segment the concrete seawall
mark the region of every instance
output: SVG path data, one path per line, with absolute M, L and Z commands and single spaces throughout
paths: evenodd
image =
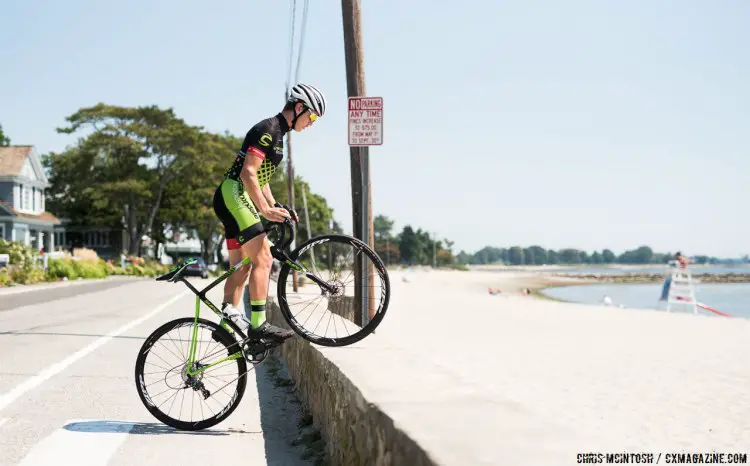
M 395 425 L 393 419 L 376 404 L 366 398 L 362 392 L 326 352 L 338 350 L 315 346 L 300 338 L 289 339 L 281 348 L 280 352 L 287 365 L 299 392 L 327 443 L 332 464 L 352 466 L 359 465 L 403 465 L 428 466 L 437 464 L 429 456 L 409 435 Z M 270 321 L 276 325 L 290 328 L 281 315 L 275 299 L 269 298 Z

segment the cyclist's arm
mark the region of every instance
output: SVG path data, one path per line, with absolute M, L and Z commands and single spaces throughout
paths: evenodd
M 257 176 L 257 172 L 265 158 L 265 154 L 261 150 L 251 146 L 248 150 L 240 175 L 242 181 L 248 194 L 255 205 L 261 213 L 267 212 L 274 204 L 269 205 L 267 199 L 260 187 Z
M 274 197 L 270 188 L 270 183 L 267 183 L 262 189 L 262 191 L 264 195 L 270 206 L 274 206 L 276 203 L 276 201 Z

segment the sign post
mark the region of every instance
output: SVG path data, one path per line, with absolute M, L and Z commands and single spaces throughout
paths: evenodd
M 383 137 L 383 97 L 373 97 L 353 96 L 348 99 L 348 140 L 352 157 L 353 202 L 355 222 L 355 236 L 370 246 L 375 249 L 374 238 L 372 227 L 372 213 L 370 187 L 369 164 L 368 158 L 370 145 L 382 145 Z M 374 271 L 371 264 L 368 268 L 369 262 L 362 260 L 361 255 L 356 255 L 354 265 L 355 285 L 355 314 L 358 318 L 358 323 L 363 327 L 374 317 L 375 305 L 374 300 L 375 294 L 371 292 L 374 282 Z
M 348 142 L 350 146 L 361 146 L 382 145 L 383 141 L 383 101 L 382 97 L 349 97 L 349 138 Z

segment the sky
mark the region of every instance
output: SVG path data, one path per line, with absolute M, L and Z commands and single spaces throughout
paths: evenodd
M 407 224 L 454 242 L 454 252 L 516 245 L 622 251 L 647 244 L 656 250 L 733 257 L 750 253 L 750 219 L 746 205 L 750 197 L 750 27 L 750 2 L 739 0 L 681 0 L 610 2 L 591 0 L 550 0 L 447 2 L 442 5 L 426 0 L 399 2 L 369 0 L 362 3 L 362 33 L 367 96 L 384 97 L 383 145 L 369 148 L 373 214 L 389 216 L 398 232 Z M 0 123 L 14 144 L 33 144 L 40 153 L 65 150 L 77 137 L 55 133 L 68 115 L 99 102 L 126 106 L 153 105 L 172 109 L 190 124 L 243 136 L 254 123 L 277 113 L 283 104 L 289 54 L 290 1 L 133 0 L 125 2 L 29 0 L 0 3 Z M 346 80 L 341 1 L 313 0 L 310 4 L 298 80 L 321 87 L 330 104 L 325 117 L 292 138 L 294 170 L 334 207 L 334 217 L 351 233 L 352 216 Z M 302 9 L 299 0 L 297 32 Z

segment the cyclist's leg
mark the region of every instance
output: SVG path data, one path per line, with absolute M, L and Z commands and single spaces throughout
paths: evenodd
M 224 213 L 219 205 L 219 211 L 230 216 L 237 225 L 236 239 L 232 241 L 232 247 L 241 246 L 241 257 L 249 257 L 253 264 L 249 279 L 249 288 L 251 311 L 251 327 L 248 331 L 248 335 L 254 338 L 268 338 L 285 339 L 293 335 L 293 331 L 282 329 L 271 325 L 265 321 L 265 309 L 272 259 L 270 252 L 270 244 L 267 240 L 262 223 L 256 209 L 241 183 L 233 180 L 226 180 L 221 184 L 220 203 L 227 209 Z M 244 281 L 231 292 L 241 296 Z
M 238 308 L 241 299 L 244 284 L 247 283 L 250 273 L 250 265 L 246 265 L 241 267 L 226 279 L 224 286 L 224 302 L 229 303 Z M 243 249 L 228 249 L 230 266 L 233 266 L 243 260 L 246 256 Z
M 239 202 L 236 192 L 238 188 L 242 189 L 242 185 L 232 180 L 224 180 L 215 192 L 213 206 L 215 212 L 224 225 L 230 267 L 240 262 L 246 255 L 239 240 L 240 233 L 255 224 L 260 224 L 260 220 L 257 216 L 253 217 L 252 212 Z M 230 303 L 235 307 L 239 307 L 243 287 L 249 278 L 250 264 L 240 268 L 227 278 L 224 285 L 224 298 L 223 303 Z M 248 231 L 244 231 L 245 236 Z
M 266 321 L 266 303 L 270 278 L 270 272 L 273 259 L 270 250 L 270 242 L 266 239 L 267 234 L 263 233 L 244 244 L 243 248 L 254 263 L 250 274 L 249 283 L 249 291 L 251 298 L 251 313 L 250 317 L 251 325 L 247 335 L 252 338 L 261 338 L 265 339 L 272 338 L 278 341 L 282 341 L 294 335 L 293 331 L 274 326 Z
M 268 289 L 270 278 L 270 272 L 273 259 L 270 250 L 270 242 L 268 241 L 265 233 L 263 233 L 243 245 L 244 254 L 251 258 L 253 265 L 248 281 L 251 310 L 251 324 L 253 328 L 257 328 L 265 322 L 265 307 L 268 293 Z

